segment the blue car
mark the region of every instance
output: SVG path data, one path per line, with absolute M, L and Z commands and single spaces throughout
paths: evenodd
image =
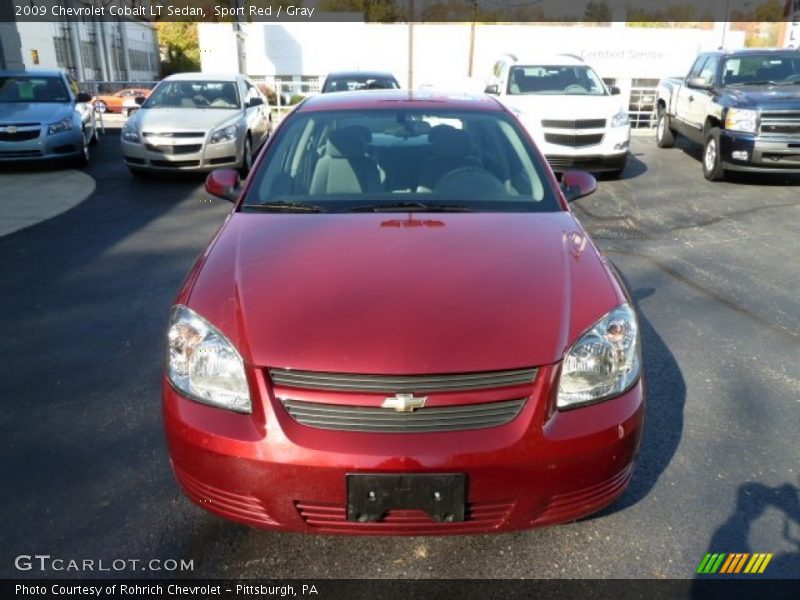
M 89 163 L 90 151 L 89 146 L 99 142 L 90 95 L 80 92 L 77 82 L 71 76 L 56 70 L 32 70 L 28 71 L 0 71 L 0 162 L 23 160 L 63 160 L 78 166 L 85 166 Z

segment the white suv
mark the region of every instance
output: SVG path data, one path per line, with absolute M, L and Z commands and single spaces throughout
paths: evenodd
M 591 67 L 577 57 L 569 55 L 558 55 L 523 61 L 512 55 L 505 55 L 495 62 L 491 76 L 487 82 L 486 93 L 495 95 L 519 117 L 554 170 L 559 173 L 571 167 L 618 176 L 624 169 L 627 160 L 630 136 L 630 124 L 628 111 L 616 87 L 608 88 Z

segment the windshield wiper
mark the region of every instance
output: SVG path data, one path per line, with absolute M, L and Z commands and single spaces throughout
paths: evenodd
M 246 204 L 241 207 L 246 210 L 270 212 L 326 212 L 326 209 L 320 206 L 305 204 L 297 202 L 277 201 L 258 204 Z
M 347 209 L 352 212 L 473 212 L 469 206 L 454 204 L 435 204 L 419 202 L 394 202 L 368 205 L 357 206 Z
M 754 81 L 740 82 L 729 84 L 732 86 L 738 86 L 761 85 L 781 85 L 781 83 L 770 80 L 764 80 L 760 81 Z

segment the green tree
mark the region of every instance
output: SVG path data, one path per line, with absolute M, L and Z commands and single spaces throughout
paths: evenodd
M 162 75 L 166 76 L 174 73 L 190 71 L 196 71 L 200 69 L 200 55 L 197 28 L 197 24 L 189 22 L 158 22 L 156 25 L 160 49 L 162 54 Z
M 320 12 L 350 12 L 361 13 L 367 22 L 395 22 L 404 19 L 404 10 L 397 6 L 396 0 L 321 0 L 319 7 Z
M 583 20 L 591 22 L 608 22 L 612 21 L 612 11 L 606 2 L 598 2 L 590 1 L 586 7 Z

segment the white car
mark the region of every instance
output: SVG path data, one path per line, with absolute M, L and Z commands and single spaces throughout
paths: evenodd
M 270 135 L 272 122 L 269 106 L 265 97 L 247 77 L 236 74 L 219 75 L 200 73 L 182 73 L 162 80 L 147 99 L 137 98 L 142 106 L 126 122 L 122 130 L 122 151 L 126 164 L 135 176 L 147 171 L 209 171 L 219 168 L 239 168 L 243 175 L 249 171 L 255 154 Z
M 522 60 L 513 55 L 505 55 L 495 62 L 485 92 L 496 96 L 518 116 L 554 170 L 560 172 L 572 168 L 608 173 L 613 176 L 619 176 L 626 166 L 630 137 L 630 123 L 628 110 L 617 88 L 608 88 L 592 68 L 579 58 L 571 55 L 555 55 Z

